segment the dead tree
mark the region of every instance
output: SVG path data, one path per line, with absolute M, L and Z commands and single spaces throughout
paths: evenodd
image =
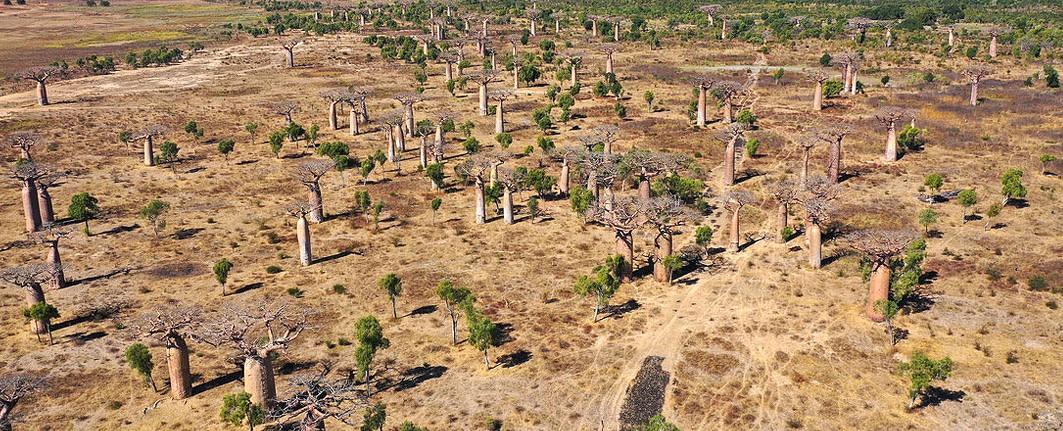
M 816 111 L 821 111 L 823 107 L 823 84 L 829 77 L 827 73 L 817 70 L 806 71 L 806 79 L 814 84 L 813 105 L 813 109 Z
M 270 112 L 279 115 L 284 116 L 287 124 L 293 123 L 293 114 L 297 109 L 299 105 L 298 102 L 290 101 L 286 101 L 284 102 L 276 103 L 270 108 Z
M 595 203 L 589 211 L 591 220 L 615 230 L 615 252 L 624 258 L 623 266 L 618 273 L 622 282 L 630 282 L 632 277 L 634 253 L 633 244 L 633 232 L 644 225 L 645 219 L 646 205 L 636 197 L 624 196 L 615 199 L 608 207 L 601 202 Z
M 606 73 L 614 73 L 614 66 L 613 55 L 619 50 L 619 46 L 614 44 L 603 44 L 600 48 L 606 56 Z
M 294 48 L 301 43 L 301 39 L 289 39 L 282 42 L 281 45 L 287 53 L 287 63 L 289 68 L 294 68 Z
M 36 392 L 44 389 L 49 384 L 45 378 L 31 376 L 23 374 L 15 374 L 0 377 L 0 430 L 9 431 L 13 429 L 11 422 L 11 413 L 20 401 Z
M 580 142 L 589 150 L 600 144 L 603 146 L 603 152 L 607 154 L 613 153 L 613 144 L 619 140 L 620 135 L 620 131 L 619 127 L 611 125 L 604 125 L 595 127 L 589 130 L 588 133 L 579 137 Z
M 393 98 L 401 103 L 404 109 L 405 128 L 406 136 L 412 138 L 416 123 L 414 115 L 414 104 L 415 104 L 426 99 L 422 94 L 414 92 L 404 92 L 393 95 Z M 405 151 L 405 145 L 401 145 L 401 150 Z
M 337 109 L 337 105 L 344 102 L 348 93 L 346 89 L 334 89 L 325 91 L 319 95 L 328 102 L 328 118 L 330 130 L 338 130 Z
M 714 16 L 718 14 L 722 8 L 722 6 L 718 4 L 710 4 L 708 5 L 703 5 L 699 7 L 700 11 L 706 14 L 709 20 L 710 26 L 714 26 Z
M 691 161 L 688 156 L 666 153 L 659 153 L 644 151 L 634 151 L 625 155 L 623 163 L 627 165 L 631 171 L 632 175 L 637 176 L 638 182 L 638 197 L 644 201 L 649 201 L 651 197 L 651 179 L 659 175 L 677 171 Z
M 733 122 L 733 102 L 735 97 L 740 93 L 746 89 L 745 85 L 737 82 L 729 81 L 716 82 L 713 88 L 713 94 L 719 99 L 722 104 L 723 116 L 723 121 L 728 124 Z
M 494 69 L 484 69 L 471 72 L 466 74 L 469 79 L 477 84 L 479 89 L 479 112 L 481 116 L 488 116 L 488 99 L 487 95 L 488 91 L 488 85 L 493 82 L 497 82 L 501 71 Z
M 796 184 L 789 180 L 778 180 L 767 184 L 766 188 L 776 202 L 777 212 L 776 241 L 781 244 L 786 242 L 787 238 L 784 231 L 788 226 L 789 205 L 797 200 L 797 195 L 798 189 Z
M 143 161 L 146 166 L 155 166 L 155 161 L 153 151 L 155 138 L 163 137 L 171 131 L 165 126 L 155 124 L 147 126 L 139 132 L 130 137 L 131 141 L 142 140 L 144 141 L 143 152 Z
M 552 150 L 550 153 L 551 158 L 561 163 L 561 168 L 558 180 L 558 190 L 561 197 L 567 196 L 570 188 L 570 165 L 579 160 L 583 150 L 576 147 L 562 147 Z
M 29 68 L 20 72 L 15 76 L 19 79 L 36 81 L 37 87 L 37 101 L 40 106 L 44 106 L 49 104 L 46 86 L 46 82 L 53 76 L 62 73 L 62 69 L 52 66 L 40 66 Z
M 982 79 L 994 73 L 994 71 L 991 67 L 985 66 L 974 66 L 966 69 L 961 73 L 968 79 L 971 84 L 971 91 L 970 102 L 971 106 L 976 106 L 978 101 L 978 90 L 980 82 Z
M 653 273 L 656 281 L 664 283 L 671 283 L 671 270 L 664 265 L 664 260 L 673 255 L 673 237 L 677 228 L 686 224 L 696 222 L 699 218 L 697 212 L 675 197 L 669 196 L 660 196 L 645 201 L 645 212 L 647 223 L 656 227 L 658 233 L 654 239 L 655 251 Z
M 884 315 L 876 308 L 879 301 L 888 300 L 891 276 L 890 260 L 902 252 L 912 240 L 916 237 L 914 233 L 906 230 L 870 229 L 859 231 L 846 236 L 846 240 L 852 248 L 867 255 L 872 267 L 872 272 L 866 308 L 866 315 L 875 322 L 884 321 Z
M 40 244 L 47 246 L 49 250 L 47 261 L 52 267 L 51 272 L 51 289 L 60 289 L 66 287 L 66 282 L 64 274 L 62 262 L 59 251 L 59 242 L 64 238 L 70 235 L 71 230 L 59 225 L 50 222 L 42 226 L 41 230 L 35 233 L 31 234 L 31 239 Z
M 454 168 L 460 174 L 474 181 L 475 189 L 475 224 L 486 224 L 486 215 L 484 190 L 485 186 L 485 176 L 495 165 L 497 158 L 487 154 L 481 153 L 472 155 Z
M 571 81 L 570 88 L 575 87 L 578 83 L 578 70 L 582 63 L 584 55 L 583 51 L 569 51 L 564 53 L 563 58 L 568 59 L 571 69 L 570 77 Z
M 896 161 L 898 153 L 897 140 L 897 123 L 905 118 L 914 118 L 914 112 L 908 109 L 897 107 L 882 107 L 875 114 L 876 120 L 883 124 L 886 129 L 887 133 L 885 156 L 885 160 L 891 162 Z
M 41 285 L 55 268 L 50 264 L 44 263 L 34 263 L 0 269 L 0 281 L 24 289 L 27 309 L 38 303 L 46 302 L 44 291 Z M 36 335 L 47 333 L 50 326 L 49 318 L 40 321 L 30 320 L 30 326 L 31 332 Z
M 708 91 L 716 84 L 717 80 L 711 76 L 703 75 L 694 78 L 693 83 L 698 90 L 697 115 L 697 126 L 702 127 L 706 126 L 707 116 L 707 99 Z
M 352 427 L 357 425 L 356 414 L 367 406 L 366 400 L 356 392 L 353 382 L 349 379 L 328 380 L 332 369 L 331 364 L 324 363 L 320 372 L 296 376 L 292 382 L 295 392 L 288 398 L 278 402 L 273 416 L 283 423 L 299 419 L 299 431 L 325 431 L 326 422 L 336 421 Z
M 747 126 L 742 123 L 733 123 L 728 125 L 718 139 L 726 144 L 723 168 L 723 180 L 725 185 L 730 186 L 735 184 L 735 170 L 736 149 L 738 141 L 744 137 Z
M 297 218 L 297 238 L 299 251 L 300 263 L 304 266 L 309 266 L 312 262 L 312 254 L 310 236 L 307 220 L 307 215 L 312 213 L 316 208 L 306 202 L 298 201 L 285 206 L 284 211 L 288 216 Z
M 733 190 L 726 195 L 724 201 L 724 207 L 732 213 L 729 244 L 728 251 L 737 252 L 740 250 L 740 221 L 739 217 L 742 208 L 748 204 L 753 202 L 754 197 L 750 192 L 743 190 Z
M 842 142 L 845 136 L 852 132 L 852 128 L 846 124 L 837 123 L 827 125 L 816 130 L 815 135 L 821 141 L 827 143 L 828 147 L 828 152 L 827 175 L 831 183 L 838 183 L 840 174 L 843 154 L 842 151 Z
M 31 148 L 39 144 L 42 140 L 41 136 L 35 133 L 26 131 L 20 131 L 14 133 L 7 138 L 8 146 L 20 150 L 20 159 L 32 161 L 31 152 L 30 153 Z
M 276 388 L 272 361 L 274 355 L 284 352 L 290 345 L 308 326 L 313 310 L 285 302 L 266 300 L 255 306 L 241 309 L 229 308 L 216 318 L 210 319 L 214 324 L 206 328 L 202 341 L 215 346 L 226 346 L 234 351 L 234 359 L 244 361 L 243 371 L 244 391 L 250 394 L 252 403 L 262 405 L 268 412 L 274 408 L 276 401 Z
M 192 396 L 192 380 L 190 370 L 188 339 L 196 337 L 197 331 L 202 322 L 200 309 L 186 305 L 171 304 L 164 306 L 156 307 L 153 312 L 144 315 L 139 320 L 136 327 L 141 332 L 143 337 L 154 339 L 165 347 L 170 385 L 170 394 L 175 399 L 184 399 Z
M 500 134 L 505 132 L 504 113 L 504 103 L 508 98 L 512 96 L 513 92 L 505 89 L 497 89 L 492 91 L 488 94 L 488 98 L 496 102 L 496 108 L 495 131 L 496 134 Z
M 308 205 L 314 209 L 310 214 L 309 220 L 316 223 L 324 222 L 324 217 L 323 204 L 320 183 L 321 178 L 336 167 L 336 162 L 332 160 L 316 160 L 301 164 L 292 171 L 293 178 L 308 189 Z
M 842 68 L 843 82 L 843 93 L 849 91 L 850 88 L 854 86 L 853 82 L 856 80 L 853 80 L 855 64 L 859 61 L 859 57 L 856 53 L 848 52 L 835 54 L 832 58 L 832 64 Z
M 866 37 L 866 32 L 874 23 L 871 19 L 860 17 L 852 18 L 848 21 L 848 26 L 856 30 L 858 34 L 858 43 L 861 44 L 865 41 Z
M 21 193 L 26 230 L 31 233 L 39 230 L 43 224 L 39 203 L 39 195 L 37 181 L 48 174 L 46 166 L 31 162 L 15 165 L 9 174 L 11 178 L 21 183 L 22 188 Z
M 991 26 L 986 29 L 986 31 L 991 37 L 989 48 L 989 54 L 991 58 L 996 58 L 997 54 L 997 40 L 999 35 L 1007 33 L 1009 30 L 1005 28 L 997 26 Z

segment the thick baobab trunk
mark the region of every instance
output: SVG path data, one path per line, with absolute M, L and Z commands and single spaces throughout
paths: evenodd
M 817 111 L 821 111 L 823 103 L 823 82 L 817 82 L 815 86 L 814 93 L 813 108 Z
M 396 146 L 397 148 L 396 161 L 401 158 L 401 152 L 405 151 L 405 138 L 406 134 L 405 130 L 405 126 L 400 122 L 396 128 Z
M 853 95 L 857 94 L 857 85 L 858 81 L 856 72 L 856 68 L 854 67 L 851 73 L 851 82 L 849 92 Z
M 444 135 L 443 128 L 441 120 L 439 125 L 438 123 L 436 127 L 435 137 L 435 141 L 438 148 L 442 149 L 444 142 Z M 433 151 L 434 163 L 441 163 L 442 155 L 437 152 Z
M 606 59 L 606 73 L 614 73 L 613 66 L 613 58 L 612 54 L 607 54 Z
M 656 254 L 656 258 L 653 269 L 654 279 L 659 282 L 666 283 L 670 281 L 670 270 L 664 264 L 664 260 L 669 257 L 672 253 L 673 238 L 671 233 L 662 232 L 655 238 Z
M 34 180 L 23 181 L 22 194 L 23 206 L 27 232 L 37 232 L 42 226 L 37 188 Z
M 487 37 L 488 35 L 488 23 L 485 19 L 482 23 L 482 35 L 483 37 Z
M 727 20 L 723 18 L 722 22 L 721 31 L 721 40 L 726 40 L 727 38 Z
M 320 223 L 324 221 L 323 203 L 320 185 L 316 183 L 308 185 L 308 202 L 312 209 L 310 213 L 310 221 L 316 223 Z
M 496 107 L 495 132 L 496 134 L 500 134 L 505 132 L 504 122 L 503 103 L 501 100 L 499 100 Z
M 740 208 L 735 208 L 732 215 L 730 234 L 728 250 L 732 252 L 738 252 L 740 244 L 740 227 L 739 220 Z
M 624 261 L 619 271 L 619 275 L 622 282 L 626 283 L 631 281 L 632 277 L 633 255 L 633 237 L 631 232 L 618 231 L 616 234 L 615 245 L 615 252 L 623 257 Z
M 650 177 L 644 173 L 639 177 L 639 183 L 638 194 L 640 199 L 644 201 L 649 201 L 651 198 L 651 194 Z
M 954 30 L 950 28 L 949 30 L 948 28 L 948 45 L 950 48 L 954 46 Z
M 840 173 L 840 167 L 842 156 L 841 143 L 841 139 L 836 139 L 828 145 L 828 164 L 827 169 L 829 181 L 834 184 L 838 184 Z
M 475 224 L 486 224 L 486 215 L 484 191 L 484 184 L 481 178 L 476 178 L 475 195 Z
M 989 50 L 989 54 L 991 58 L 995 58 L 997 55 L 997 36 L 993 35 L 990 42 Z
M 603 188 L 601 192 L 603 196 L 602 202 L 604 207 L 608 211 L 612 211 L 615 200 L 615 195 L 612 189 L 612 184 L 608 184 Z
M 360 114 L 362 118 L 362 123 L 368 123 L 370 120 L 368 113 L 366 98 L 361 96 L 360 101 Z
M 842 93 L 844 94 L 849 88 L 851 84 L 851 76 L 852 70 L 850 64 L 846 64 L 843 70 L 843 86 Z
M 536 36 L 536 21 L 532 20 L 530 23 L 530 35 L 532 36 Z
M 499 163 L 494 163 L 491 167 L 489 173 L 489 186 L 493 188 L 497 184 L 498 172 Z
M 51 287 L 54 289 L 60 289 L 66 287 L 65 279 L 65 275 L 62 268 L 62 264 L 58 246 L 58 241 L 51 241 L 48 258 L 48 262 L 52 267 Z
M 290 50 L 287 50 L 287 61 L 289 69 L 294 67 L 294 52 L 292 49 L 288 49 Z
M 971 91 L 970 102 L 971 106 L 975 106 L 977 105 L 978 93 L 978 87 L 979 83 L 980 82 L 976 81 L 972 83 L 971 87 Z
M 38 186 L 37 191 L 37 196 L 40 218 L 42 225 L 50 224 L 54 222 L 54 215 L 52 201 L 48 188 L 44 186 Z
M 262 356 L 250 356 L 245 359 L 244 364 L 244 391 L 250 394 L 251 403 L 261 405 L 268 410 L 276 400 L 276 393 L 274 373 L 271 360 L 266 354 Z
M 422 141 L 419 150 L 419 161 L 421 170 L 427 168 L 427 135 L 422 137 Z
M 333 101 L 329 103 L 329 122 L 330 130 L 338 130 L 337 111 L 337 105 L 340 101 Z
M 867 317 L 876 322 L 880 322 L 884 320 L 884 316 L 876 308 L 875 304 L 879 301 L 887 299 L 889 294 L 889 287 L 891 275 L 891 270 L 888 263 L 881 263 L 876 266 L 870 280 L 869 295 L 866 310 Z
M 780 202 L 777 207 L 778 212 L 777 215 L 777 242 L 781 244 L 786 242 L 787 238 L 782 231 L 788 226 L 788 202 Z
M 822 240 L 821 229 L 819 225 L 815 223 L 809 223 L 809 228 L 808 235 L 810 240 L 809 251 L 809 263 L 812 268 L 817 269 L 822 266 Z
M 300 216 L 297 222 L 297 239 L 299 246 L 300 263 L 304 266 L 310 266 L 312 259 L 312 253 L 310 239 L 310 234 L 306 217 L 304 216 Z
M 38 283 L 35 282 L 26 289 L 26 304 L 28 308 L 38 303 L 45 302 L 45 298 L 44 291 Z M 47 333 L 50 325 L 50 319 L 45 319 L 40 321 L 30 320 L 30 329 L 33 334 L 38 335 Z
M 597 180 L 597 173 L 592 170 L 588 170 L 587 175 L 587 179 L 586 188 L 591 191 L 594 198 L 597 202 L 600 196 L 601 188 Z
M 512 192 L 509 186 L 505 186 L 503 192 L 503 206 L 504 220 L 505 224 L 514 224 L 513 207 L 513 203 Z
M 735 150 L 737 138 L 731 138 L 728 142 L 725 152 L 724 169 L 724 173 L 723 171 L 725 185 L 731 186 L 735 184 Z
M 170 390 L 171 396 L 175 399 L 182 399 L 187 398 L 192 395 L 191 390 L 191 379 L 189 361 L 189 349 L 183 337 L 179 336 L 173 336 L 169 338 L 166 352 L 167 356 L 167 361 L 170 383 Z
M 445 64 L 445 77 L 447 82 L 452 81 L 453 79 L 453 63 L 449 61 L 448 60 Z
M 416 127 L 416 123 L 414 113 L 414 109 L 412 104 L 408 104 L 406 107 L 406 128 L 405 132 L 407 137 L 413 137 L 414 131 Z
M 728 124 L 733 122 L 732 108 L 732 104 L 729 98 L 723 103 L 723 118 L 724 122 Z
M 621 41 L 620 40 L 620 22 L 616 22 L 614 26 L 613 25 L 614 33 L 614 40 L 617 42 Z
M 559 178 L 558 186 L 560 194 L 564 196 L 568 195 L 570 186 L 570 181 L 569 166 L 567 160 L 563 162 L 563 164 Z
M 518 66 L 514 66 L 513 75 L 513 89 L 516 90 L 520 88 L 519 85 L 519 73 L 520 69 Z
M 487 84 L 479 84 L 479 110 L 481 116 L 487 116 L 488 114 Z
M 575 87 L 578 82 L 578 71 L 577 73 L 578 68 L 574 63 L 571 67 L 571 83 L 570 88 Z
M 354 108 L 354 106 L 351 106 L 349 117 L 349 127 L 351 136 L 355 136 L 360 133 L 360 127 L 358 115 L 357 111 Z
M 707 88 L 703 86 L 699 86 L 697 121 L 697 125 L 700 127 L 704 127 L 706 124 L 707 96 Z
M 45 81 L 37 81 L 37 94 L 38 104 L 41 106 L 49 105 L 47 93 L 46 85 Z
M 596 20 L 592 20 L 592 36 L 596 38 L 599 34 L 598 29 L 598 21 Z
M 892 38 L 892 34 L 890 29 L 886 29 L 885 39 L 886 37 L 885 46 L 888 48 L 892 46 L 892 42 L 893 42 Z
M 155 164 L 153 153 L 153 140 L 151 136 L 146 136 L 143 149 L 143 161 L 146 166 L 154 166 Z
M 365 25 L 365 17 L 364 15 L 360 15 L 359 18 L 359 27 L 364 27 Z
M 897 140 L 896 129 L 895 124 L 891 123 L 888 127 L 887 134 L 887 138 L 885 154 L 885 161 L 897 161 Z

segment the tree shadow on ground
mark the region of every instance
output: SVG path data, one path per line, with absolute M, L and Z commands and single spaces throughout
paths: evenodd
M 69 281 L 64 288 L 68 288 L 74 286 L 82 284 L 90 283 L 99 280 L 104 279 L 108 279 L 116 275 L 121 274 L 128 274 L 131 270 L 127 268 L 128 269 L 117 269 L 107 273 L 96 275 L 77 280 Z
M 926 407 L 936 406 L 946 401 L 954 401 L 962 403 L 966 395 L 965 391 L 956 391 L 930 386 L 926 390 L 920 403 L 916 405 L 913 409 L 918 409 Z
M 226 296 L 242 293 L 246 291 L 254 290 L 262 287 L 265 285 L 261 282 L 257 282 L 255 283 L 251 283 L 238 288 L 234 290 L 228 291 Z
M 410 317 L 430 314 L 436 312 L 438 308 L 436 305 L 428 305 L 426 306 L 419 307 L 411 311 L 403 317 Z
M 641 304 L 635 299 L 631 299 L 622 304 L 610 307 L 608 314 L 605 318 L 621 319 L 627 314 L 640 308 L 641 308 Z
M 176 239 L 181 240 L 193 237 L 200 232 L 204 230 L 203 228 L 190 228 L 186 229 L 180 229 L 175 232 L 174 235 Z
M 514 341 L 515 339 L 512 335 L 513 325 L 509 323 L 496 323 L 496 346 L 501 346 L 510 342 Z
M 318 264 L 330 261 L 339 259 L 353 254 L 361 254 L 348 250 L 344 251 L 341 251 L 332 255 L 324 257 L 317 259 L 312 262 L 314 264 Z
M 138 223 L 134 223 L 131 225 L 126 226 L 120 225 L 115 227 L 109 230 L 100 232 L 93 235 L 108 235 L 129 232 L 141 228 L 141 227 Z
M 243 375 L 242 369 L 240 369 L 220 376 L 192 387 L 192 396 L 217 388 L 241 379 Z
M 409 369 L 401 373 L 398 381 L 392 386 L 395 392 L 399 392 L 415 388 L 426 381 L 442 377 L 449 368 L 439 365 L 433 366 L 426 364 Z
M 1020 209 L 1029 207 L 1030 206 L 1027 200 L 1022 198 L 1011 198 L 1008 202 L 1007 206 L 1009 206 Z
M 512 368 L 523 364 L 529 361 L 533 356 L 530 352 L 524 349 L 522 349 L 515 352 L 501 356 L 496 359 L 496 366 L 500 366 L 503 368 Z
M 740 184 L 753 179 L 760 176 L 764 175 L 763 173 L 757 170 L 751 170 L 747 170 L 741 173 L 741 176 L 735 178 L 735 185 Z

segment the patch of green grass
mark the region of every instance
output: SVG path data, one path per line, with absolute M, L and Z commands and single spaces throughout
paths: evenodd
M 185 32 L 164 30 L 154 30 L 150 31 L 143 31 L 104 33 L 82 35 L 74 39 L 58 40 L 43 46 L 47 48 L 84 48 L 96 46 L 113 45 L 142 42 L 157 42 L 188 41 L 198 38 L 193 35 Z

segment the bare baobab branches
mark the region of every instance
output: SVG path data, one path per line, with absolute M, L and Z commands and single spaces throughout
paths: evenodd
M 485 184 L 484 179 L 484 175 L 497 166 L 497 157 L 487 154 L 481 153 L 472 155 L 463 162 L 455 167 L 456 172 L 473 180 L 475 185 L 475 223 L 482 224 L 486 223 L 486 215 L 484 189 Z
M 299 425 L 301 430 L 324 430 L 326 421 L 337 421 L 352 427 L 358 423 L 352 416 L 366 406 L 365 398 L 356 393 L 353 383 L 348 379 L 328 380 L 332 369 L 331 364 L 324 364 L 319 372 L 296 376 L 293 380 L 292 385 L 296 391 L 288 398 L 278 402 L 273 416 L 283 421 L 288 421 L 299 418 Z
M 307 215 L 312 213 L 318 208 L 305 201 L 297 201 L 285 206 L 284 211 L 288 216 L 297 218 L 297 238 L 299 249 L 300 263 L 304 266 L 309 266 L 312 262 L 312 254 L 310 238 L 310 234 L 307 221 Z
M 166 306 L 158 307 L 153 311 L 141 317 L 137 324 L 138 330 L 146 337 L 150 337 L 162 343 L 166 351 L 171 396 L 175 399 L 183 399 L 191 396 L 192 382 L 189 361 L 189 349 L 187 343 L 187 339 L 195 337 L 202 322 L 201 317 L 202 312 L 198 308 L 175 304 L 171 304 Z
M 622 196 L 614 199 L 608 207 L 604 202 L 595 203 L 590 210 L 590 219 L 605 226 L 612 228 L 616 234 L 615 243 L 615 251 L 624 257 L 624 262 L 619 274 L 623 282 L 631 282 L 634 253 L 632 232 L 644 225 L 646 205 L 637 197 Z
M 396 94 L 392 97 L 403 105 L 404 111 L 405 128 L 406 136 L 413 137 L 416 122 L 414 116 L 414 112 L 413 105 L 426 99 L 422 94 L 414 92 L 404 92 Z
M 855 29 L 858 33 L 858 43 L 862 44 L 866 37 L 866 33 L 869 28 L 874 24 L 874 21 L 870 19 L 861 17 L 856 17 L 850 19 L 848 23 L 849 27 Z
M 787 239 L 784 231 L 788 226 L 789 205 L 797 200 L 798 187 L 795 183 L 789 180 L 776 180 L 765 185 L 769 194 L 774 198 L 777 207 L 776 238 L 778 243 L 785 243 Z
M 876 308 L 876 302 L 888 299 L 891 275 L 890 260 L 902 252 L 916 236 L 913 232 L 905 230 L 875 229 L 869 229 L 855 232 L 846 236 L 847 243 L 854 249 L 867 255 L 872 265 L 872 272 L 866 309 L 866 315 L 874 321 L 881 322 L 884 318 L 883 314 Z
M 619 140 L 620 134 L 620 127 L 609 125 L 595 127 L 589 130 L 587 134 L 579 137 L 580 142 L 589 150 L 600 144 L 603 145 L 603 152 L 608 154 L 613 152 L 612 149 L 613 144 Z
M 883 124 L 887 131 L 887 138 L 885 154 L 885 160 L 891 162 L 897 160 L 898 149 L 897 146 L 897 122 L 905 118 L 914 118 L 915 112 L 911 110 L 898 107 L 882 107 L 875 114 L 876 120 Z
M 718 14 L 721 10 L 722 6 L 718 4 L 709 4 L 707 5 L 703 5 L 699 7 L 700 11 L 706 14 L 709 20 L 709 25 L 714 27 L 714 16 Z
M 828 74 L 819 70 L 808 70 L 805 74 L 807 80 L 814 83 L 815 85 L 813 97 L 813 109 L 816 111 L 821 111 L 823 106 L 823 82 L 829 78 Z
M 511 90 L 503 89 L 497 89 L 490 92 L 489 91 L 488 98 L 496 102 L 496 110 L 495 133 L 498 134 L 505 132 L 504 116 L 504 102 L 514 94 Z
M 562 58 L 566 59 L 569 61 L 571 68 L 571 87 L 574 87 L 579 82 L 578 77 L 578 70 L 582 64 L 583 58 L 586 55 L 581 51 L 567 51 L 562 54 Z M 596 21 L 594 21 L 596 30 Z
M 488 107 L 487 88 L 489 84 L 498 80 L 501 71 L 494 69 L 484 69 L 467 73 L 466 76 L 472 81 L 478 84 L 479 88 L 479 112 L 481 116 L 488 116 Z
M 42 139 L 41 136 L 35 133 L 26 131 L 20 131 L 14 133 L 7 138 L 7 142 L 10 147 L 20 150 L 20 158 L 25 160 L 32 161 L 30 149 L 40 143 Z
M 639 184 L 639 197 L 644 201 L 648 201 L 651 197 L 651 191 L 650 182 L 653 177 L 669 172 L 676 172 L 690 161 L 689 157 L 681 155 L 665 153 L 658 153 L 646 151 L 634 151 L 624 155 L 624 163 L 630 167 L 633 175 L 637 176 Z
M 0 280 L 6 283 L 25 290 L 27 307 L 31 307 L 38 303 L 45 302 L 45 296 L 41 284 L 52 272 L 54 268 L 51 264 L 43 263 L 34 263 L 0 269 Z M 47 332 L 50 323 L 47 319 L 39 321 L 32 320 L 30 326 L 32 333 L 39 335 Z
M 448 111 L 440 110 L 434 113 L 436 120 L 435 140 L 432 149 L 432 155 L 435 163 L 438 164 L 443 162 L 446 142 L 445 133 L 445 124 L 452 120 L 454 118 L 454 114 Z
M 754 201 L 754 197 L 750 192 L 743 190 L 733 190 L 724 197 L 724 207 L 732 213 L 730 236 L 728 250 L 732 252 L 738 252 L 740 248 L 740 223 L 739 216 L 742 208 Z
M 832 64 L 842 68 L 843 76 L 843 93 L 846 92 L 855 87 L 855 70 L 860 60 L 859 56 L 855 53 L 851 52 L 837 53 L 832 58 Z
M 978 101 L 978 92 L 980 81 L 984 78 L 995 72 L 991 67 L 985 66 L 973 66 L 964 70 L 962 74 L 968 79 L 971 84 L 971 91 L 970 102 L 971 106 L 976 106 Z
M 529 20 L 530 28 L 530 36 L 536 36 L 537 24 L 539 20 L 541 20 L 544 14 L 542 10 L 534 9 L 527 11 L 527 15 Z
M 606 73 L 614 73 L 614 68 L 613 55 L 619 50 L 619 46 L 615 44 L 603 44 L 600 48 L 606 56 Z
M 997 42 L 998 36 L 1006 33 L 1010 31 L 1009 29 L 1003 27 L 997 26 L 990 26 L 985 30 L 987 34 L 991 37 L 989 49 L 989 56 L 994 59 L 997 55 Z
M 37 82 L 37 101 L 40 106 L 44 106 L 49 104 L 46 86 L 46 82 L 54 75 L 62 73 L 62 69 L 54 66 L 39 66 L 26 69 L 16 74 L 16 78 L 26 80 L 31 80 Z
M 139 132 L 135 133 L 130 139 L 133 141 L 140 140 L 144 140 L 143 155 L 143 161 L 146 166 L 154 166 L 155 163 L 153 151 L 154 141 L 155 138 L 162 137 L 169 133 L 170 129 L 161 125 L 154 124 L 147 126 Z
M 20 401 L 36 392 L 45 388 L 48 384 L 47 379 L 23 374 L 17 374 L 13 375 L 7 375 L 0 377 L 0 429 L 7 430 L 12 430 L 10 414 Z
M 726 123 L 733 123 L 733 101 L 736 96 L 747 88 L 744 84 L 732 81 L 723 81 L 716 83 L 713 87 L 713 93 L 720 101 L 723 105 L 723 121 Z
M 725 185 L 730 186 L 735 184 L 735 163 L 737 142 L 743 137 L 747 127 L 744 123 L 732 123 L 727 126 L 718 139 L 726 144 L 723 169 L 723 180 Z
M 289 68 L 294 68 L 294 48 L 302 42 L 301 40 L 296 38 L 297 39 L 290 39 L 286 40 L 281 43 L 282 48 L 286 51 L 287 55 L 287 63 Z
M 697 105 L 698 109 L 696 123 L 700 127 L 704 127 L 707 119 L 707 98 L 708 90 L 710 89 L 716 84 L 717 80 L 713 77 L 706 75 L 694 77 L 693 83 L 698 90 L 698 100 Z
M 51 195 L 49 190 L 59 184 L 60 180 L 67 175 L 52 166 L 43 165 L 44 173 L 37 180 L 37 194 L 40 217 L 42 224 L 48 224 L 53 223 L 55 219 Z
M 561 147 L 553 150 L 550 153 L 551 158 L 555 160 L 560 161 L 562 165 L 558 181 L 558 189 L 561 196 L 568 196 L 570 185 L 570 165 L 574 162 L 580 159 L 583 149 L 575 147 Z
M 298 102 L 290 101 L 283 102 L 277 103 L 271 106 L 270 112 L 274 114 L 284 116 L 287 124 L 293 123 L 292 116 L 293 114 L 299 106 Z
M 321 97 L 327 101 L 329 106 L 328 111 L 329 130 L 338 130 L 337 111 L 337 105 L 347 100 L 349 93 L 346 89 L 333 89 L 320 93 Z
M 673 255 L 673 236 L 677 227 L 695 222 L 700 218 L 698 213 L 693 209 L 685 205 L 678 198 L 670 196 L 662 196 L 646 200 L 644 210 L 647 223 L 656 227 L 658 232 L 654 240 L 655 248 L 655 254 L 653 271 L 655 280 L 659 282 L 671 282 L 671 270 L 664 265 L 664 260 Z
M 838 183 L 842 160 L 842 139 L 852 132 L 852 128 L 845 124 L 837 123 L 835 124 L 829 124 L 818 128 L 815 132 L 816 138 L 828 144 L 828 154 L 827 175 L 832 183 Z
M 293 178 L 301 184 L 308 188 L 308 205 L 314 209 L 310 214 L 310 221 L 317 223 L 323 222 L 324 218 L 323 206 L 320 183 L 320 179 L 326 174 L 335 168 L 336 162 L 330 159 L 328 160 L 317 160 L 304 163 L 295 168 L 292 172 Z

